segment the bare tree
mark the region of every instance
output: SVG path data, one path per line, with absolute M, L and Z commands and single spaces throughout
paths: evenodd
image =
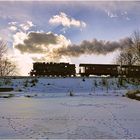
M 126 44 L 128 46 L 124 48 L 126 49 L 122 49 L 120 53 L 117 57 L 116 59 L 116 63 L 122 65 L 133 65 L 135 64 L 140 65 L 140 32 L 139 30 L 135 30 L 129 39 Z
M 117 55 L 116 62 L 117 64 L 124 65 L 132 65 L 136 64 L 137 60 L 137 59 L 133 52 L 129 47 L 128 49 L 122 50 L 119 55 L 118 57 Z
M 4 55 L 4 52 L 5 54 L 7 50 L 6 43 L 4 41 L 0 41 L 0 61 Z
M 10 61 L 7 57 L 6 59 L 7 46 L 5 42 L 3 41 L 1 41 L 0 44 L 0 76 L 11 76 L 15 74 L 16 72 L 16 64 L 15 66 L 14 62 Z
M 131 37 L 133 44 L 132 43 L 132 48 L 133 54 L 136 60 L 136 64 L 139 64 L 140 66 L 140 30 L 135 30 L 132 35 Z

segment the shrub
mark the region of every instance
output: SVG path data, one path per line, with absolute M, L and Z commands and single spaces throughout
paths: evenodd
M 123 78 L 121 77 L 119 77 L 118 82 L 118 87 L 121 86 L 125 85 L 124 84 Z
M 30 95 L 25 95 L 25 97 L 29 98 L 33 97 Z
M 71 90 L 69 93 L 70 96 L 74 96 L 73 92 Z
M 28 87 L 28 83 L 29 83 L 28 79 L 24 82 L 24 86 L 27 87 Z
M 36 94 L 34 95 L 24 95 L 24 97 L 31 98 L 36 97 L 38 95 Z
M 17 91 L 21 92 L 23 90 L 20 89 Z
M 38 79 L 36 78 L 34 79 L 32 79 L 31 83 L 37 83 L 38 81 Z
M 83 78 L 82 81 L 85 82 L 85 78 Z
M 10 79 L 6 79 L 5 81 L 4 79 L 4 84 L 6 85 L 10 85 L 11 84 L 11 80 Z
M 102 85 L 105 86 L 106 85 L 106 81 L 103 77 L 102 79 Z
M 35 86 L 38 81 L 38 79 L 34 78 L 36 79 L 33 79 L 29 82 L 32 84 L 31 87 Z
M 135 90 L 133 91 L 128 91 L 126 94 L 127 97 L 133 99 L 140 100 L 140 96 L 136 96 L 139 94 L 140 94 L 140 90 Z
M 98 85 L 96 79 L 94 82 L 94 86 L 97 87 Z

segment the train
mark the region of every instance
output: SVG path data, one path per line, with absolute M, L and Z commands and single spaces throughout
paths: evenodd
M 57 77 L 72 77 L 79 76 L 83 77 L 98 76 L 104 76 L 117 77 L 121 76 L 131 78 L 140 78 L 140 66 L 138 65 L 126 65 L 108 64 L 79 64 L 78 69 L 78 71 L 80 72 L 76 73 L 76 68 L 75 64 L 65 63 L 57 63 L 49 62 L 51 63 L 45 62 L 37 62 L 33 63 L 33 69 L 29 72 L 30 76 L 40 76 Z
M 33 68 L 30 73 L 30 76 L 50 76 L 55 77 L 53 76 L 58 76 L 62 77 L 63 76 L 67 76 L 72 77 L 70 76 L 75 76 L 76 72 L 75 68 L 75 64 L 63 63 L 51 63 L 53 62 L 48 63 L 42 62 L 44 63 L 37 62 L 35 63 L 33 63 Z

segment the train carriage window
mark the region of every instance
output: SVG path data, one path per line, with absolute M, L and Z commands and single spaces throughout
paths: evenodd
M 85 67 L 80 67 L 80 71 L 81 73 L 85 73 Z

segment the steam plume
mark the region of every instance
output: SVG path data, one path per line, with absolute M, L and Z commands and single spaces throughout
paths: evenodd
M 100 40 L 99 41 L 96 39 L 91 40 L 93 41 L 88 41 L 86 40 L 81 43 L 82 44 L 77 45 L 73 44 L 75 45 L 70 45 L 66 48 L 59 48 L 55 50 L 54 51 L 55 54 L 70 56 L 78 57 L 79 56 L 83 54 L 97 54 L 97 55 L 101 54 L 105 55 L 109 53 L 113 52 L 119 49 L 123 49 L 127 47 L 129 47 L 132 42 L 131 42 L 130 38 L 124 38 L 117 42 L 118 41 L 111 41 L 113 42 Z
M 61 58 L 65 56 L 68 57 L 78 57 L 83 54 L 89 54 L 87 55 L 93 54 L 97 54 L 97 55 L 101 54 L 105 55 L 109 53 L 113 52 L 119 49 L 123 49 L 127 47 L 132 43 L 130 38 L 125 38 L 118 41 L 107 41 L 94 39 L 91 41 L 84 40 L 81 44 L 77 45 L 75 44 L 71 44 L 69 40 L 65 37 L 62 35 L 58 35 L 51 33 L 42 33 L 30 32 L 27 37 L 23 42 L 24 43 L 15 45 L 15 48 L 19 50 L 21 53 L 36 54 L 40 54 L 43 56 L 39 59 L 43 61 L 45 60 L 49 60 L 51 57 L 51 60 L 57 61 L 61 59 Z M 35 57 L 32 58 L 34 61 L 38 59 Z

